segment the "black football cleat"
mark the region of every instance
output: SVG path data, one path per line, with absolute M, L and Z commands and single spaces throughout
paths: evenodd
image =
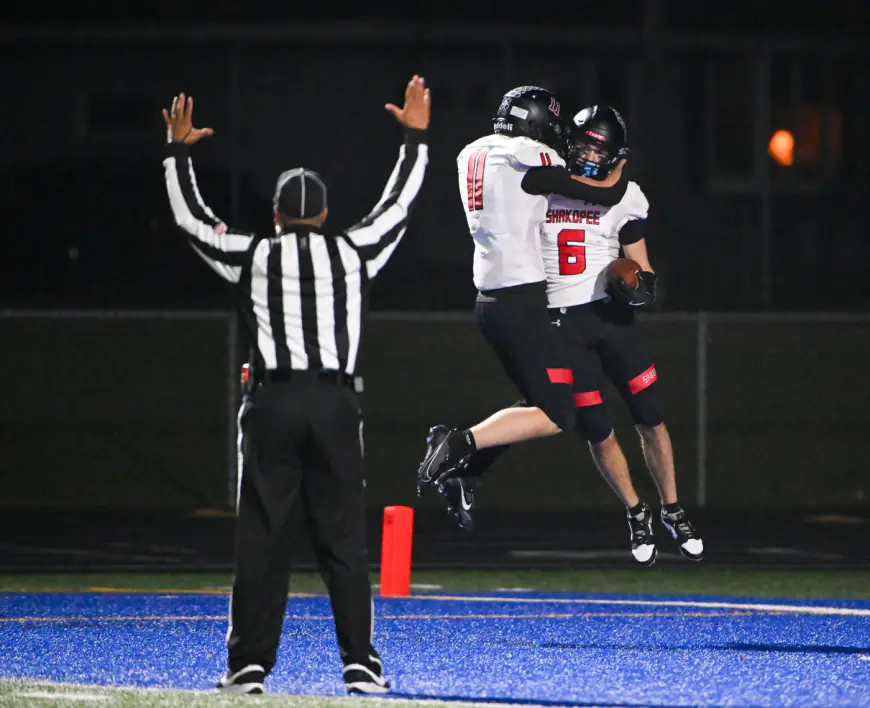
M 419 496 L 423 496 L 426 487 L 433 486 L 438 480 L 443 478 L 462 466 L 468 456 L 458 457 L 456 453 L 451 450 L 451 442 L 461 438 L 461 432 L 457 430 L 449 430 L 446 426 L 438 425 L 431 427 L 427 439 L 427 453 L 418 469 L 417 491 Z
M 453 477 L 438 484 L 438 491 L 447 498 L 448 512 L 456 521 L 460 528 L 466 531 L 472 531 L 474 527 L 473 513 L 475 504 L 474 491 L 479 482 L 479 477 Z

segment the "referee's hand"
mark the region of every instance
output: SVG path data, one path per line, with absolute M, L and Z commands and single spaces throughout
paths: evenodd
M 184 92 L 174 97 L 170 110 L 163 109 L 162 113 L 167 127 L 167 142 L 181 142 L 187 144 L 194 144 L 203 137 L 214 135 L 213 129 L 209 128 L 196 129 L 192 126 L 193 97 L 185 97 Z
M 430 90 L 425 87 L 425 79 L 415 74 L 408 83 L 405 93 L 405 102 L 402 108 L 390 103 L 386 104 L 385 108 L 406 128 L 421 130 L 426 130 L 429 124 L 431 103 L 430 98 Z

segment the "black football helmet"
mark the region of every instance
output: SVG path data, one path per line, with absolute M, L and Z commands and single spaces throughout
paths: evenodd
M 623 119 L 619 112 L 610 106 L 594 105 L 582 110 L 573 117 L 573 144 L 568 163 L 569 168 L 573 173 L 600 180 L 605 180 L 620 159 L 620 153 L 627 148 L 627 130 Z M 591 145 L 603 154 L 598 162 L 586 159 L 583 154 Z
M 512 136 L 524 136 L 540 142 L 555 150 L 563 159 L 568 160 L 571 147 L 571 128 L 570 121 L 561 116 L 561 102 L 548 90 L 534 86 L 522 86 L 513 89 L 504 95 L 493 122 L 494 133 Z

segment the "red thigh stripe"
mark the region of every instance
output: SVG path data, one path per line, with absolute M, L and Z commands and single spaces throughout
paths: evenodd
M 650 366 L 649 368 L 629 381 L 627 385 L 632 394 L 636 394 L 648 387 L 657 381 L 657 373 L 654 366 Z
M 573 377 L 573 372 L 571 369 L 557 368 L 547 368 L 547 372 L 550 382 L 556 384 L 568 384 L 573 385 L 574 378 Z
M 602 404 L 602 398 L 599 390 L 580 393 L 574 393 L 574 397 L 575 407 L 584 407 Z

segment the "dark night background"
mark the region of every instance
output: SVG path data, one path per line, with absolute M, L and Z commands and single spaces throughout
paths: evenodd
M 435 511 L 436 500 L 415 500 L 412 480 L 428 425 L 443 421 L 466 426 L 515 398 L 472 323 L 471 245 L 457 193 L 454 157 L 465 144 L 488 132 L 502 93 L 527 82 L 549 87 L 575 110 L 592 103 L 611 103 L 626 116 L 638 182 L 651 200 L 647 235 L 652 263 L 660 273 L 664 298 L 641 322 L 657 355 L 684 503 L 711 510 L 848 510 L 866 515 L 868 509 L 866 363 L 870 355 L 867 226 L 870 33 L 861 2 L 700 2 L 689 0 L 619 2 L 504 2 L 381 4 L 186 2 L 63 3 L 49 13 L 37 3 L 4 7 L 0 31 L 0 210 L 4 224 L 0 244 L 0 505 L 19 510 L 52 507 L 227 509 L 232 498 L 237 357 L 245 343 L 232 315 L 233 292 L 202 263 L 173 225 L 162 177 L 163 108 L 181 90 L 196 98 L 195 124 L 217 131 L 193 152 L 204 200 L 233 227 L 269 229 L 273 183 L 281 171 L 300 164 L 321 171 L 330 187 L 330 226 L 343 229 L 367 213 L 379 196 L 400 144 L 400 130 L 381 106 L 398 99 L 410 74 L 423 74 L 433 91 L 430 171 L 408 234 L 375 287 L 362 364 L 367 379 L 366 424 L 370 507 L 402 502 Z M 570 515 L 579 509 L 600 508 L 621 535 L 621 513 L 578 440 L 536 442 L 509 454 L 481 498 L 484 508 L 533 514 L 547 509 Z M 628 420 L 620 409 L 618 432 L 644 496 L 655 497 Z M 768 154 L 768 140 L 780 128 L 795 137 L 794 165 L 780 167 Z
M 503 91 L 522 83 L 543 83 L 576 107 L 600 100 L 622 108 L 637 157 L 638 181 L 651 197 L 650 249 L 666 286 L 665 311 L 862 311 L 868 307 L 870 288 L 843 265 L 868 255 L 861 207 L 867 191 L 867 27 L 857 21 L 860 3 L 739 3 L 722 6 L 674 0 L 643 3 L 550 3 L 532 18 L 520 3 L 445 3 L 419 8 L 290 3 L 267 10 L 235 3 L 99 3 L 63 6 L 49 16 L 22 5 L 0 34 L 3 60 L 2 207 L 7 235 L 0 247 L 6 275 L 0 283 L 0 302 L 8 307 L 173 308 L 229 306 L 228 294 L 173 231 L 160 174 L 161 110 L 180 89 L 196 96 L 198 122 L 214 126 L 218 135 L 195 150 L 203 193 L 216 212 L 233 225 L 268 228 L 270 191 L 278 172 L 302 163 L 324 172 L 331 186 L 331 225 L 344 228 L 366 213 L 388 171 L 399 133 L 381 112 L 383 101 L 397 99 L 408 73 L 427 75 L 434 92 L 432 172 L 415 223 L 375 293 L 375 309 L 469 310 L 471 251 L 452 174 L 454 156 L 465 143 L 489 130 L 491 115 Z M 797 137 L 795 166 L 779 168 L 765 155 L 768 138 L 781 127 Z

